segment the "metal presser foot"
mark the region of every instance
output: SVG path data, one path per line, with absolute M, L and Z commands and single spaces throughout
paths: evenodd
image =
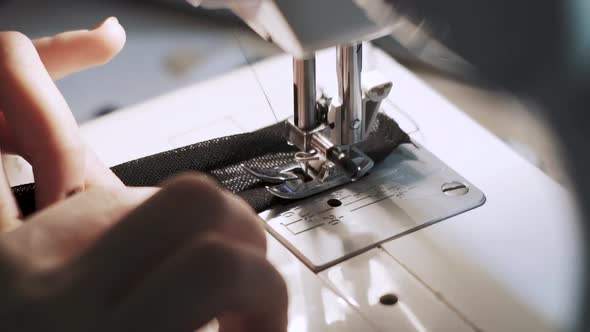
M 243 165 L 244 169 L 253 175 L 268 183 L 267 189 L 275 196 L 286 199 L 300 199 L 317 194 L 341 185 L 361 178 L 374 166 L 374 162 L 367 156 L 357 149 L 353 148 L 346 152 L 342 152 L 337 147 L 330 154 L 335 157 L 329 159 L 315 150 L 308 152 L 299 152 L 295 154 L 295 158 L 292 163 L 272 168 L 264 169 L 253 168 Z
M 287 141 L 299 148 L 300 152 L 296 153 L 293 161 L 287 164 L 265 169 L 242 166 L 247 172 L 270 184 L 267 188 L 273 195 L 286 199 L 300 199 L 317 194 L 346 183 L 356 181 L 368 173 L 374 167 L 374 161 L 355 146 L 367 138 L 374 125 L 381 103 L 389 94 L 393 84 L 368 73 L 363 79 L 361 87 L 362 44 L 341 46 L 337 47 L 337 58 L 339 90 L 339 97 L 336 101 L 328 96 L 322 95 L 316 99 L 316 86 L 315 57 L 294 60 L 294 117 L 286 122 Z

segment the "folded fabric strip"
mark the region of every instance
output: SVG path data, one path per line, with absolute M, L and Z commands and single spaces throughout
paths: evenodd
M 291 161 L 297 149 L 287 144 L 285 137 L 285 125 L 280 123 L 253 132 L 218 138 L 139 159 L 112 167 L 113 172 L 128 186 L 157 186 L 174 175 L 191 172 L 203 172 L 215 178 L 230 191 L 237 194 L 247 201 L 258 213 L 285 202 L 273 196 L 265 188 L 265 183 L 243 170 L 240 165 L 244 164 L 257 168 L 274 167 Z M 383 160 L 400 144 L 410 142 L 409 136 L 402 130 L 394 120 L 383 114 L 379 114 L 375 129 L 361 146 L 362 150 L 377 163 Z M 13 188 L 13 192 L 24 216 L 35 212 L 35 184 L 27 184 Z

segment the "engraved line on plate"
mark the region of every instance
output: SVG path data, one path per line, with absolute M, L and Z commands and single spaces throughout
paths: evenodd
M 298 232 L 293 232 L 289 227 L 285 227 L 294 235 L 299 235 L 303 233 L 314 229 L 322 226 L 326 224 L 325 223 L 321 223 L 319 224 L 314 226 L 300 231 Z
M 300 219 L 298 219 L 298 220 L 287 223 L 286 224 L 281 222 L 281 225 L 286 226 L 288 226 L 294 224 L 303 220 L 305 219 L 302 218 Z
M 396 195 L 397 194 L 393 194 L 372 202 L 362 206 L 352 209 L 351 212 L 353 212 L 355 211 L 366 207 L 379 202 L 387 199 L 392 197 Z
M 358 199 L 354 201 L 348 203 L 343 206 L 347 206 L 358 202 L 371 197 L 370 195 L 368 196 L 366 196 L 360 199 Z

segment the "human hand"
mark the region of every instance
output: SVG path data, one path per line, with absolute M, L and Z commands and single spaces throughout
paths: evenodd
M 23 156 L 33 164 L 40 210 L 23 224 L 6 178 L 0 173 L 0 322 L 6 330 L 30 331 L 45 330 L 56 331 L 105 330 L 112 331 L 147 330 L 190 331 L 217 317 L 223 331 L 285 331 L 287 322 L 286 312 L 287 300 L 285 285 L 278 273 L 265 258 L 265 238 L 258 217 L 248 205 L 204 177 L 186 176 L 166 184 L 162 190 L 125 188 L 109 169 L 101 164 L 80 138 L 70 110 L 52 80 L 109 60 L 122 48 L 125 40 L 124 31 L 116 20 L 109 20 L 93 31 L 78 31 L 32 42 L 19 33 L 0 33 L 0 110 L 0 148 Z
M 80 138 L 76 122 L 65 100 L 58 90 L 53 81 L 84 69 L 103 64 L 111 60 L 124 46 L 126 38 L 125 31 L 115 18 L 110 18 L 92 31 L 84 30 L 68 32 L 55 36 L 32 41 L 18 32 L 0 32 L 0 148 L 3 153 L 10 152 L 24 157 L 33 167 L 36 185 L 36 199 L 38 208 L 42 208 L 66 198 L 69 194 L 83 190 L 88 185 L 98 184 L 105 185 L 121 185 L 120 181 L 102 165 Z M 4 215 L 17 216 L 17 208 L 13 203 L 7 202 L 0 206 Z M 0 191 L 9 187 L 1 178 Z M 3 197 L 10 196 L 8 191 L 1 191 Z

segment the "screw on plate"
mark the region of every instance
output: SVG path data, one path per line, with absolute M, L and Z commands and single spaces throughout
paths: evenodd
M 465 195 L 469 192 L 469 188 L 464 184 L 460 182 L 456 181 L 452 182 L 446 183 L 441 187 L 442 192 L 446 195 L 449 196 L 461 196 Z

